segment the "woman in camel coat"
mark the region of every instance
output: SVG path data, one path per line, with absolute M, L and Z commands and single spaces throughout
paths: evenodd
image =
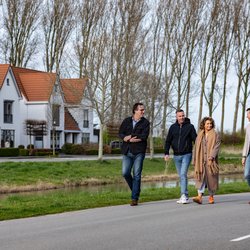
M 202 197 L 204 193 L 206 186 L 209 193 L 209 203 L 212 204 L 214 203 L 214 196 L 215 192 L 218 188 L 218 179 L 219 175 L 218 160 L 218 154 L 220 146 L 221 141 L 218 133 L 214 130 L 215 124 L 213 118 L 209 117 L 204 117 L 200 124 L 200 130 L 196 139 L 193 155 L 193 162 L 194 166 L 196 183 L 196 187 L 198 190 L 198 196 L 194 197 L 193 201 L 199 204 L 202 204 Z

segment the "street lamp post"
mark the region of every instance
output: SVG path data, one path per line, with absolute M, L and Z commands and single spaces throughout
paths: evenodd
M 56 125 L 56 121 L 53 121 L 52 137 L 52 144 L 53 156 L 55 156 L 55 133 Z

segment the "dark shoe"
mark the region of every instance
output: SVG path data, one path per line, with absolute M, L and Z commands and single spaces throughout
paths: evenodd
M 199 204 L 202 204 L 202 197 L 203 196 L 199 195 L 195 197 L 193 197 L 193 201 Z
M 137 206 L 138 204 L 138 200 L 132 200 L 130 204 L 132 206 Z

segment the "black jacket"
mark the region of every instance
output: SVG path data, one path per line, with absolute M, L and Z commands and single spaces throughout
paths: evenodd
M 124 119 L 119 129 L 119 137 L 123 140 L 125 136 L 130 135 L 132 135 L 132 137 L 137 136 L 137 138 L 141 139 L 141 141 L 132 143 L 123 141 L 122 148 L 122 154 L 127 154 L 129 149 L 132 154 L 145 153 L 146 151 L 147 144 L 147 140 L 149 133 L 150 124 L 148 120 L 146 118 L 142 117 L 139 122 L 137 122 L 133 130 L 133 126 L 132 117 L 127 117 L 129 118 Z
M 192 142 L 196 142 L 195 141 L 197 135 L 194 127 L 190 122 L 189 118 L 185 118 L 185 120 L 181 127 L 177 121 L 170 127 L 165 143 L 165 155 L 169 155 L 170 145 L 174 151 L 174 155 L 183 155 L 188 153 L 192 153 L 192 146 L 193 146 Z

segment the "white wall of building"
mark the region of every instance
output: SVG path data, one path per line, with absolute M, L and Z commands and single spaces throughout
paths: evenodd
M 15 130 L 14 141 L 14 147 L 16 147 L 21 144 L 20 143 L 20 136 L 21 130 L 19 122 L 21 118 L 20 111 L 20 102 L 21 96 L 15 81 L 12 74 L 10 70 L 9 70 L 5 78 L 1 89 L 0 90 L 0 130 Z M 4 101 L 12 101 L 12 112 L 13 118 L 12 123 L 4 123 Z M 1 143 L 0 146 L 1 148 Z

